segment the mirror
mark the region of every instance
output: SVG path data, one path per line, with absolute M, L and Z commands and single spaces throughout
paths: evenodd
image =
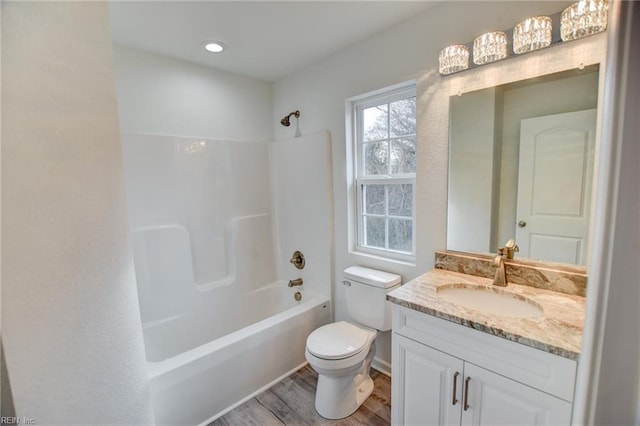
M 458 251 L 494 252 L 508 240 L 514 237 L 520 249 L 519 257 L 581 265 L 586 263 L 594 163 L 599 72 L 597 64 L 580 70 L 575 69 L 451 96 L 449 100 L 449 168 L 447 249 Z

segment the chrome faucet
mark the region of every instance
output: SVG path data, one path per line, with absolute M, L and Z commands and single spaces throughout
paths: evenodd
M 495 257 L 493 262 L 497 267 L 493 281 L 493 285 L 504 287 L 507 286 L 506 271 L 505 262 L 505 248 L 499 246 L 498 253 Z
M 299 279 L 290 280 L 288 284 L 288 287 L 300 286 L 303 285 L 303 281 L 302 278 L 297 278 Z

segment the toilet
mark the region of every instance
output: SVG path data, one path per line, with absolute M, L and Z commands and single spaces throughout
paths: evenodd
M 400 286 L 401 276 L 358 266 L 353 266 L 344 270 L 344 285 L 347 309 L 352 322 L 340 321 L 323 326 L 313 331 L 307 338 L 305 356 L 310 365 L 318 374 L 315 403 L 316 411 L 323 417 L 329 419 L 340 419 L 353 414 L 371 394 L 374 386 L 369 374 L 371 363 L 375 354 L 375 340 L 379 331 L 391 330 L 391 305 L 386 299 L 387 293 Z

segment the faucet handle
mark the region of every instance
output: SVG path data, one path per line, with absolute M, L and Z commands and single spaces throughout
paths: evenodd
M 302 252 L 300 251 L 295 251 L 293 254 L 291 260 L 290 258 L 290 263 L 291 263 L 298 269 L 303 269 L 306 263 L 305 258 Z
M 510 239 L 505 245 L 506 257 L 510 260 L 514 258 L 514 254 L 515 252 L 519 252 L 519 247 L 515 244 L 515 240 L 514 239 Z

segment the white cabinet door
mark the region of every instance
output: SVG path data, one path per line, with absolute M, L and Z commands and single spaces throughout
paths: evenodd
M 570 423 L 572 405 L 568 402 L 509 379 L 474 365 L 467 362 L 465 366 L 465 380 L 469 380 L 468 389 L 463 396 L 462 426 L 479 425 L 493 426 L 504 425 L 512 426 L 523 425 L 531 426 L 538 425 L 566 425 Z
M 465 363 L 460 359 L 418 343 L 393 332 L 393 351 L 392 355 L 393 363 L 392 394 L 392 425 L 398 425 L 415 426 L 420 425 L 460 425 L 463 369 Z

